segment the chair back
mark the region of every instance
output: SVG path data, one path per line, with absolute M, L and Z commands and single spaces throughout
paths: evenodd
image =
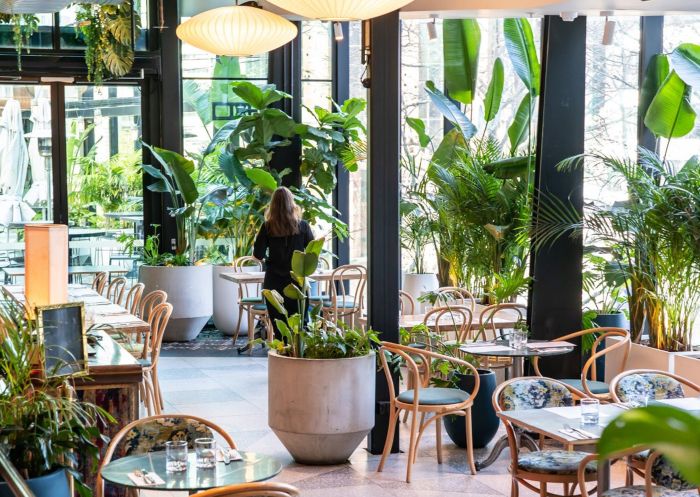
M 161 303 L 154 307 L 151 312 L 149 318 L 149 325 L 150 331 L 149 336 L 144 346 L 142 354 L 142 359 L 150 359 L 150 364 L 147 369 L 152 369 L 156 368 L 161 348 L 164 333 L 172 313 L 173 307 L 171 303 Z
M 686 397 L 686 389 L 694 391 L 696 396 L 700 391 L 700 386 L 685 378 L 675 374 L 658 370 L 638 369 L 634 370 L 624 371 L 616 376 L 610 383 L 610 391 L 614 402 L 627 402 L 635 396 L 642 395 L 647 399 L 658 400 Z
M 109 284 L 106 293 L 105 297 L 113 303 L 118 305 L 122 305 L 127 281 L 125 277 L 117 277 L 112 280 Z
M 475 336 L 475 340 L 495 340 L 503 337 L 503 333 L 499 333 L 496 323 L 496 320 L 502 317 L 509 319 L 516 318 L 516 322 L 520 320 L 525 320 L 527 315 L 527 307 L 521 304 L 511 303 L 503 303 L 491 305 L 483 309 L 479 317 L 479 333 Z
M 363 306 L 364 292 L 367 280 L 367 271 L 365 267 L 361 265 L 343 265 L 335 269 L 332 273 L 330 281 L 330 309 L 334 319 L 345 317 L 350 317 L 350 321 L 349 326 L 354 326 L 354 316 L 359 315 Z M 351 293 L 349 290 L 352 282 L 356 282 L 355 291 Z
M 492 400 L 496 412 L 519 410 L 539 409 L 555 407 L 568 407 L 574 405 L 575 391 L 568 385 L 558 380 L 544 377 L 521 377 L 506 381 L 497 387 L 493 395 Z
M 92 283 L 91 288 L 101 295 L 103 294 L 106 285 L 108 280 L 108 275 L 105 271 L 96 273 Z
M 416 304 L 414 298 L 408 293 L 402 290 L 399 291 L 400 303 L 400 315 L 413 315 L 415 312 L 415 308 Z
M 145 287 L 144 283 L 137 283 L 132 286 L 128 292 L 124 301 L 124 306 L 130 314 L 134 315 L 138 315 L 140 303 L 142 298 Z
M 236 444 L 228 433 L 212 422 L 199 417 L 185 414 L 161 414 L 136 420 L 130 423 L 120 430 L 111 440 L 100 463 L 97 473 L 96 488 L 96 497 L 102 497 L 104 493 L 104 488 L 101 472 L 102 468 L 109 463 L 116 454 L 118 458 L 134 454 L 145 454 L 153 451 L 164 450 L 165 442 L 173 440 L 186 440 L 192 449 L 196 438 L 209 438 L 218 433 L 231 448 L 236 448 Z
M 447 340 L 452 332 L 456 340 L 461 343 L 467 341 L 471 328 L 473 317 L 472 311 L 469 307 L 461 305 L 454 305 L 445 307 L 437 307 L 429 311 L 424 317 L 423 323 L 435 333 Z
M 162 290 L 155 290 L 142 297 L 138 307 L 138 311 L 137 316 L 144 321 L 149 321 L 151 312 L 155 306 L 167 302 L 167 293 Z
M 233 263 L 233 268 L 234 272 L 240 273 L 244 272 L 244 268 L 248 268 L 252 267 L 259 271 L 263 271 L 263 265 L 261 261 L 251 256 L 245 256 L 234 259 Z M 261 284 L 239 284 L 238 287 L 239 299 L 253 297 L 260 293 Z
M 300 494 L 299 490 L 288 484 L 272 482 L 260 482 L 256 483 L 239 484 L 208 490 L 193 494 L 193 497 L 298 497 Z
M 444 286 L 446 287 L 441 287 L 436 290 L 437 300 L 436 298 L 435 306 L 446 306 L 455 304 L 469 307 L 473 315 L 474 311 L 475 313 L 476 300 L 471 292 L 463 288 L 451 286 Z

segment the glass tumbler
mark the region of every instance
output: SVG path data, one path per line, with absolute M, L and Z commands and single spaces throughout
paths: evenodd
M 600 404 L 599 400 L 595 399 L 588 398 L 584 398 L 580 400 L 581 416 L 581 421 L 584 425 L 588 424 L 592 425 L 596 425 L 599 423 L 600 413 Z
M 186 471 L 187 467 L 188 453 L 188 445 L 186 441 L 168 441 L 165 443 L 166 459 L 166 472 L 171 473 Z
M 199 438 L 194 441 L 196 456 L 196 467 L 202 469 L 210 469 L 216 467 L 216 441 L 212 438 Z

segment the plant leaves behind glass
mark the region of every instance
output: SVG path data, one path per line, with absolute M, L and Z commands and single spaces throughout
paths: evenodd
M 446 119 L 452 123 L 461 133 L 466 140 L 470 139 L 476 134 L 477 128 L 453 101 L 448 98 L 445 94 L 436 88 L 435 83 L 429 80 L 426 84 L 426 90 L 433 103 Z
M 673 64 L 673 68 L 684 82 L 688 85 L 694 88 L 700 88 L 700 45 L 689 43 L 684 43 L 675 48 L 670 57 Z
M 250 168 L 245 170 L 245 174 L 249 180 L 251 180 L 253 184 L 268 191 L 269 192 L 273 192 L 278 186 L 277 180 L 270 173 L 263 169 L 259 168 Z
M 500 109 L 504 85 L 504 67 L 501 59 L 497 58 L 494 63 L 493 67 L 491 80 L 485 96 L 484 111 L 484 118 L 486 122 L 492 121 L 496 116 Z
M 419 139 L 419 143 L 422 149 L 426 147 L 431 143 L 431 138 L 426 132 L 426 124 L 422 119 L 418 118 L 411 117 L 407 117 L 406 121 L 410 128 L 414 130 L 417 134 Z
M 672 71 L 666 79 L 652 101 L 645 117 L 644 123 L 657 137 L 676 138 L 685 136 L 691 132 L 695 126 L 696 114 L 690 102 L 691 88 L 680 78 L 676 72 Z
M 445 86 L 451 98 L 468 105 L 472 103 L 475 98 L 481 36 L 480 28 L 477 19 L 444 19 L 443 24 L 443 49 Z
M 432 156 L 431 161 L 434 163 L 445 167 L 453 163 L 455 159 L 458 155 L 459 151 L 464 149 L 467 145 L 465 138 L 461 132 L 456 127 L 447 132 Z
M 499 179 L 507 179 L 526 178 L 529 174 L 531 166 L 534 162 L 534 156 L 521 156 L 519 157 L 513 157 L 504 159 L 487 164 L 484 165 L 484 170 Z
M 245 102 L 252 106 L 255 110 L 263 110 L 273 103 L 280 101 L 286 98 L 292 98 L 289 94 L 276 89 L 274 85 L 267 85 L 261 88 L 254 84 L 246 81 L 240 81 L 231 83 L 232 91 Z
M 540 66 L 537 51 L 529 21 L 524 18 L 509 18 L 504 20 L 504 33 L 506 44 L 506 48 L 515 71 L 532 96 L 539 96 L 540 90 Z
M 640 116 L 644 118 L 654 98 L 670 73 L 670 68 L 668 56 L 664 54 L 654 54 L 650 60 L 640 91 L 640 102 L 638 111 Z
M 523 98 L 518 108 L 513 121 L 507 131 L 510 143 L 510 153 L 513 157 L 515 155 L 519 146 L 527 141 L 530 131 L 530 125 L 533 108 L 534 103 L 530 94 L 528 93 Z
M 645 408 L 635 409 L 624 412 L 605 428 L 598 443 L 598 452 L 604 457 L 615 452 L 637 446 L 651 447 L 662 453 L 681 474 L 687 480 L 700 486 L 700 422 L 697 416 L 677 408 L 660 405 L 651 405 Z

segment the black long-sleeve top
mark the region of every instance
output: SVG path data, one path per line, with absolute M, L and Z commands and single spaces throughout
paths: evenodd
M 295 250 L 303 251 L 314 238 L 312 230 L 308 223 L 302 220 L 299 225 L 298 233 L 294 235 L 279 237 L 269 235 L 267 230 L 266 223 L 263 224 L 255 240 L 253 253 L 254 257 L 265 262 L 265 276 L 263 288 L 268 289 L 275 289 L 280 291 L 292 281 L 290 276 L 292 256 Z

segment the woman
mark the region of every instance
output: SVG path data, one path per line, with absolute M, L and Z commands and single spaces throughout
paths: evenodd
M 265 274 L 263 289 L 275 290 L 282 295 L 284 288 L 292 282 L 290 273 L 292 257 L 295 250 L 303 251 L 314 238 L 313 233 L 308 223 L 301 219 L 301 210 L 296 204 L 290 190 L 284 187 L 280 187 L 275 190 L 265 214 L 265 220 L 255 240 L 253 254 L 256 259 L 264 261 L 265 265 Z M 275 322 L 276 319 L 283 319 L 282 315 L 273 308 L 268 301 L 267 307 L 276 338 L 281 338 Z M 284 297 L 284 306 L 290 315 L 298 313 L 298 301 Z

